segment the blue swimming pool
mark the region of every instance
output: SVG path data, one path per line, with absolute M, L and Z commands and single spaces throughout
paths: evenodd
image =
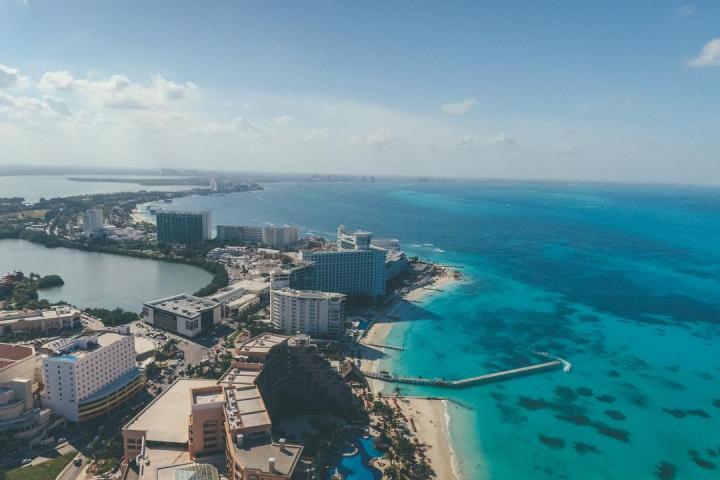
M 374 458 L 382 456 L 382 453 L 375 448 L 372 438 L 367 438 L 358 437 L 353 440 L 353 444 L 357 447 L 358 453 L 352 456 L 346 457 L 344 455 L 336 466 L 337 470 L 342 476 L 343 480 L 378 480 L 382 478 L 380 471 L 370 465 L 370 461 Z M 332 476 L 335 472 L 335 468 L 329 473 L 328 478 L 332 478 Z

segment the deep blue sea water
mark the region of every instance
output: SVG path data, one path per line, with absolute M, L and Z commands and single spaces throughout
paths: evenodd
M 307 231 L 332 235 L 339 223 L 399 238 L 408 251 L 446 263 L 463 265 L 464 281 L 450 290 L 405 307 L 409 320 L 393 328 L 388 343 L 405 345 L 406 350 L 384 358 L 384 368 L 399 374 L 460 378 L 541 361 L 530 350 L 546 350 L 572 361 L 572 373 L 554 372 L 463 390 L 403 388 L 404 393 L 441 395 L 451 399 L 451 431 L 463 474 L 467 479 L 720 479 L 720 189 L 710 188 L 544 183 L 479 182 L 438 184 L 379 184 L 360 183 L 270 184 L 266 191 L 215 197 L 191 197 L 174 201 L 177 208 L 212 211 L 214 224 L 295 224 Z

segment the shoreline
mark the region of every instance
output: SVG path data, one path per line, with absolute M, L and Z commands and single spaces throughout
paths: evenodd
M 423 397 L 385 396 L 387 400 L 394 403 L 408 420 L 408 425 L 419 443 L 426 446 L 426 454 L 431 465 L 436 474 L 436 478 L 452 480 L 463 480 L 459 467 L 458 456 L 453 448 L 450 430 L 450 416 L 447 399 Z M 443 267 L 443 272 L 436 276 L 430 284 L 417 287 L 407 293 L 392 300 L 390 304 L 379 309 L 376 313 L 376 317 L 384 318 L 384 321 L 374 321 L 360 341 L 370 348 L 376 348 L 382 351 L 387 350 L 376 345 L 384 345 L 396 322 L 406 321 L 401 316 L 394 316 L 395 312 L 407 302 L 416 304 L 431 295 L 444 292 L 446 288 L 460 281 L 453 270 Z M 370 391 L 377 394 L 383 389 L 384 382 L 376 379 L 368 379 Z M 376 372 L 380 369 L 381 358 L 364 360 L 369 363 L 369 370 Z
M 134 210 L 130 214 L 131 219 L 136 223 L 146 223 L 151 224 L 153 223 L 147 220 L 148 219 L 143 218 L 142 214 L 138 211 Z
M 427 455 L 431 465 L 436 474 L 436 478 L 443 479 L 461 480 L 462 478 L 458 470 L 457 456 L 453 448 L 450 430 L 450 417 L 447 399 L 435 399 L 415 397 L 404 397 L 400 402 L 402 412 L 409 417 L 411 424 L 414 428 L 415 434 L 419 442 L 427 446 Z

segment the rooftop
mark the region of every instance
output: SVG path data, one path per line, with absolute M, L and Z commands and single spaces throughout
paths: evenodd
M 237 456 L 244 465 L 246 469 L 252 469 L 260 471 L 264 473 L 277 473 L 290 476 L 299 458 L 302 451 L 302 447 L 297 445 L 282 445 L 265 440 L 258 442 L 245 442 L 242 447 L 238 447 L 234 443 Z M 275 459 L 275 466 L 272 472 L 270 471 L 268 461 L 271 457 Z
M 199 315 L 203 312 L 216 307 L 220 305 L 215 301 L 202 298 L 187 294 L 182 294 L 148 302 L 143 305 L 158 309 L 172 314 L 181 313 L 185 316 L 191 318 Z
M 30 346 L 23 346 L 4 343 L 0 343 L 0 362 L 4 362 L 0 365 L 0 369 L 6 363 L 9 365 L 15 362 L 31 356 L 34 354 L 34 349 Z
M 239 352 L 241 355 L 246 354 L 263 354 L 268 352 L 273 347 L 286 341 L 291 337 L 268 333 L 264 333 L 253 338 L 244 344 L 239 348 Z
M 249 428 L 261 426 L 270 426 L 271 422 L 270 418 L 258 388 L 254 386 L 227 386 L 224 391 L 226 399 L 226 412 L 229 425 L 228 429 L 232 430 Z
M 151 441 L 181 444 L 188 442 L 188 425 L 187 420 L 191 412 L 191 404 L 188 400 L 192 389 L 216 385 L 217 381 L 210 379 L 177 379 L 167 390 L 157 397 L 124 426 L 122 430 L 137 430 L 146 431 L 146 440 Z
M 261 370 L 256 371 L 239 368 L 231 368 L 222 376 L 218 382 L 222 384 L 245 385 L 255 385 L 255 381 Z
M 194 405 L 210 404 L 215 403 L 224 402 L 224 398 L 222 388 L 218 387 L 219 388 L 207 391 L 192 391 L 192 400 Z
M 286 296 L 290 296 L 298 298 L 316 299 L 320 298 L 320 299 L 324 298 L 327 299 L 338 300 L 346 298 L 346 295 L 340 293 L 330 292 L 317 291 L 313 290 L 298 290 L 286 288 L 271 291 L 274 293 L 280 293 Z
M 90 352 L 100 348 L 107 347 L 117 342 L 130 337 L 110 331 L 93 332 L 70 338 L 62 338 L 49 342 L 41 347 L 44 349 L 49 350 L 56 355 L 52 357 L 54 360 L 67 361 L 73 361 L 84 356 Z
M 264 290 L 269 288 L 269 283 L 253 280 L 241 280 L 231 284 L 226 288 L 231 289 L 243 289 L 252 292 L 260 292 Z
M 15 322 L 21 320 L 29 321 L 45 319 L 48 320 L 77 315 L 81 311 L 70 307 L 55 307 L 44 310 L 24 310 L 0 311 L 0 323 L 6 323 Z

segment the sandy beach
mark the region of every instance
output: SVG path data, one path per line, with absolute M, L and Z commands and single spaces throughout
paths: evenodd
M 137 223 L 149 223 L 139 212 L 135 211 L 133 211 L 130 215 L 133 221 Z
M 380 321 L 375 321 L 370 327 L 363 338 L 361 339 L 361 343 L 369 345 L 384 345 L 387 337 L 390 332 L 395 321 L 402 321 L 402 319 L 396 320 L 396 316 L 397 310 L 401 308 L 405 302 L 417 302 L 429 295 L 439 293 L 451 285 L 459 280 L 454 276 L 454 272 L 445 269 L 443 273 L 434 278 L 433 282 L 428 285 L 416 288 L 404 295 L 394 300 L 389 304 L 383 307 L 378 311 L 376 316 L 383 319 Z M 377 367 L 375 360 L 370 360 L 369 370 L 376 371 Z
M 460 480 L 461 478 L 456 467 L 456 460 L 452 448 L 448 425 L 449 418 L 446 400 L 414 397 L 386 397 L 386 401 L 400 408 L 407 419 L 411 430 L 421 444 L 425 444 L 427 448 L 426 454 L 439 479 Z M 395 321 L 402 321 L 402 306 L 408 302 L 417 302 L 429 295 L 440 292 L 458 280 L 451 271 L 446 269 L 442 274 L 437 276 L 431 284 L 414 289 L 402 297 L 395 300 L 378 313 L 378 317 L 385 318 L 374 323 L 360 342 L 372 349 L 386 350 L 376 345 L 384 345 Z M 377 372 L 380 365 L 380 359 L 365 359 L 364 369 Z M 382 389 L 384 382 L 369 378 L 370 390 L 376 393 Z
M 435 293 L 442 292 L 444 288 L 446 288 L 458 280 L 454 277 L 453 272 L 446 269 L 442 274 L 437 276 L 431 284 L 426 286 L 414 289 L 403 297 L 406 301 L 415 302 L 421 300 L 426 296 Z
M 398 399 L 398 403 L 404 414 L 408 419 L 411 427 L 419 441 L 427 446 L 426 454 L 436 474 L 438 479 L 450 479 L 461 480 L 455 466 L 455 456 L 450 442 L 448 424 L 447 400 L 406 397 Z
M 435 478 L 445 480 L 463 480 L 457 469 L 455 455 L 451 445 L 448 427 L 447 401 L 435 398 L 407 397 L 387 396 L 382 400 L 400 413 L 411 433 L 415 436 L 425 457 L 436 474 Z M 381 457 L 375 465 L 382 469 L 386 463 Z

